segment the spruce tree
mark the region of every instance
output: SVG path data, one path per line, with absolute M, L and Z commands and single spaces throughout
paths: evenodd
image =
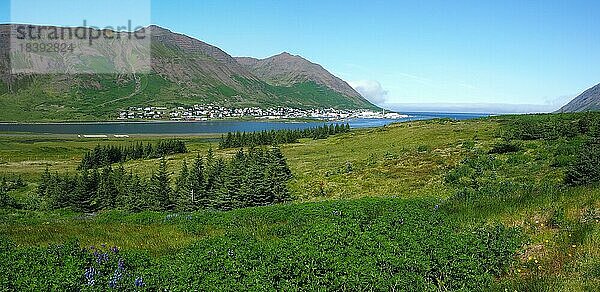
M 273 202 L 272 193 L 268 190 L 269 187 L 265 178 L 267 166 L 265 162 L 265 156 L 263 150 L 250 149 L 246 161 L 245 174 L 242 189 L 244 199 L 246 206 L 263 206 L 268 205 Z
M 229 210 L 244 207 L 243 200 L 241 196 L 241 190 L 243 170 L 245 161 L 245 154 L 241 148 L 236 155 L 226 164 L 221 176 L 220 177 L 219 189 L 216 190 L 216 204 L 218 209 L 223 210 Z
M 72 202 L 74 201 L 72 197 L 75 192 L 75 186 L 74 179 L 67 175 L 61 178 L 57 172 L 55 175 L 53 175 L 52 183 L 49 189 L 50 201 L 51 205 L 56 209 L 68 208 L 72 206 Z
M 270 158 L 268 165 L 266 177 L 268 181 L 269 188 L 273 195 L 273 199 L 275 203 L 279 203 L 284 202 L 289 200 L 290 198 L 289 192 L 287 186 L 288 181 L 292 178 L 292 173 L 288 166 L 285 158 L 280 149 L 275 147 L 271 151 L 269 156 Z
M 196 211 L 199 207 L 208 205 L 208 199 L 206 190 L 205 173 L 205 169 L 204 165 L 203 158 L 198 154 L 191 169 L 189 173 L 189 177 L 188 181 L 190 194 L 192 198 L 192 209 Z
M 184 160 L 180 171 L 176 181 L 176 186 L 175 193 L 176 197 L 175 201 L 176 205 L 176 209 L 182 211 L 189 211 L 194 210 L 194 199 L 196 199 L 192 197 L 193 194 L 190 187 L 189 179 L 190 177 L 187 162 Z
M 221 165 L 217 165 L 217 160 L 214 155 L 212 148 L 209 148 L 207 155 L 205 167 L 205 173 L 204 196 L 205 200 L 203 206 L 207 208 L 212 206 L 212 201 L 217 182 L 218 176 L 220 175 L 220 171 Z
M 89 180 L 87 186 L 87 191 L 89 198 L 89 207 L 92 212 L 95 211 L 99 210 L 101 207 L 100 201 L 98 197 L 98 193 L 97 191 L 99 186 L 100 176 L 98 169 L 95 168 L 90 171 L 89 176 Z
M 115 202 L 117 190 L 113 178 L 113 171 L 111 166 L 105 166 L 100 173 L 97 194 L 100 209 L 105 210 L 109 210 L 115 208 Z
M 77 178 L 77 185 L 76 190 L 73 197 L 72 207 L 77 211 L 82 212 L 91 212 L 91 202 L 94 197 L 90 191 L 90 180 L 89 170 L 85 169 L 86 170 L 81 170 Z M 91 191 L 95 194 L 95 186 Z
M 151 193 L 153 197 L 152 199 L 154 202 L 154 206 L 157 211 L 162 211 L 173 210 L 174 206 L 172 199 L 169 174 L 168 173 L 167 162 L 165 157 L 161 158 L 160 163 L 158 170 L 154 173 L 151 179 Z
M 129 185 L 130 175 L 126 171 L 123 164 L 119 164 L 118 168 L 114 170 L 113 175 L 113 179 L 115 186 L 115 205 L 114 207 L 118 209 L 125 210 L 128 199 L 127 197 L 129 194 L 128 189 Z
M 223 173 L 225 169 L 225 161 L 221 157 L 214 159 L 212 163 L 208 165 L 207 170 L 206 189 L 205 194 L 206 202 L 204 206 L 206 208 L 213 208 L 218 207 L 219 203 L 218 201 L 217 194 L 218 190 L 224 186 Z
M 135 212 L 139 212 L 150 209 L 151 205 L 148 199 L 147 192 L 144 186 L 146 185 L 140 178 L 138 175 L 129 174 L 131 178 L 129 183 L 127 199 L 126 208 L 128 211 Z

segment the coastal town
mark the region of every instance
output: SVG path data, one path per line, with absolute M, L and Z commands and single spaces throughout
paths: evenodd
M 119 113 L 118 120 L 160 120 L 183 121 L 206 121 L 220 119 L 234 119 L 249 118 L 270 120 L 287 119 L 311 119 L 331 121 L 335 121 L 353 119 L 401 119 L 409 116 L 383 110 L 379 112 L 367 109 L 349 110 L 335 109 L 331 108 L 327 109 L 303 109 L 284 107 L 279 107 L 263 109 L 256 107 L 236 108 L 232 108 L 209 104 L 210 105 L 196 105 L 189 107 L 179 107 L 173 108 L 149 106 L 145 107 L 131 107 Z

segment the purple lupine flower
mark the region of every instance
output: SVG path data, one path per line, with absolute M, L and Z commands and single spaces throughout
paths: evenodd
M 114 273 L 109 282 L 109 287 L 112 288 L 116 288 L 118 283 L 122 278 L 122 270 L 119 268 L 117 268 Z
M 109 282 L 109 288 L 113 289 L 116 288 L 117 284 L 115 280 L 116 279 L 111 279 Z
M 107 253 L 103 253 L 101 254 L 96 252 L 94 253 L 97 259 L 96 260 L 98 264 L 102 264 L 102 263 L 110 261 Z
M 119 252 L 119 248 L 115 246 L 116 247 L 112 247 L 111 250 L 114 254 L 117 254 Z
M 97 273 L 95 269 L 93 267 L 91 268 L 87 268 L 85 271 L 85 277 L 87 281 L 86 285 L 91 286 L 92 286 L 95 284 L 95 280 L 94 278 Z
M 101 259 L 102 259 L 101 255 L 98 251 L 94 251 L 94 253 L 93 254 L 96 259 L 97 264 L 98 263 L 101 263 Z
M 440 206 L 439 205 L 435 205 L 435 210 L 438 210 Z
M 177 213 L 173 214 L 170 214 L 165 217 L 165 221 L 168 221 L 175 218 L 179 217 L 179 214 Z
M 125 265 L 123 260 L 121 259 L 119 259 L 118 264 L 118 269 L 123 270 L 125 269 Z
M 142 277 L 139 277 L 135 279 L 134 285 L 137 287 L 143 287 L 145 284 Z

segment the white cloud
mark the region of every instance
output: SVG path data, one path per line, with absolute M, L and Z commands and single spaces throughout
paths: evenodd
M 557 107 L 561 107 L 565 105 L 571 101 L 577 96 L 575 95 L 564 95 L 566 96 L 562 96 L 551 98 L 544 98 L 544 103 L 547 105 L 555 106 Z
M 534 104 L 513 104 L 491 103 L 395 103 L 393 104 L 387 104 L 386 107 L 399 112 L 443 112 L 466 113 L 480 113 L 503 114 L 512 113 L 510 114 L 533 113 L 547 113 L 557 110 L 557 106 Z
M 356 81 L 352 81 L 348 83 L 364 97 L 370 101 L 376 104 L 383 104 L 386 102 L 388 95 L 388 91 L 386 91 L 378 81 L 372 80 L 360 80 Z

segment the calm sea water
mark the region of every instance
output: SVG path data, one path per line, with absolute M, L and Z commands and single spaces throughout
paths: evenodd
M 80 134 L 84 135 L 103 134 L 186 134 L 208 134 L 234 132 L 238 131 L 245 132 L 287 129 L 304 129 L 324 124 L 324 122 L 293 122 L 271 121 L 206 121 L 204 122 L 134 122 L 112 123 L 60 123 L 38 124 L 12 124 L 8 123 L 0 124 L 0 132 L 4 133 L 17 132 L 21 133 L 54 134 Z M 396 122 L 433 119 L 440 118 L 449 118 L 459 120 L 465 120 L 488 116 L 488 114 L 444 113 L 420 113 L 405 113 L 411 117 L 399 120 L 377 119 L 354 119 L 347 121 L 352 128 L 362 128 L 379 127 Z

